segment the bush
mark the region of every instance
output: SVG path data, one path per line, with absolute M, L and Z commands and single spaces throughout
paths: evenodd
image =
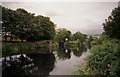
M 79 71 L 84 73 L 81 74 L 87 73 L 87 75 L 120 75 L 119 72 L 118 68 L 119 69 L 120 68 L 119 64 L 118 55 L 119 57 L 118 53 L 119 49 L 118 44 L 119 41 L 115 39 L 111 39 L 113 40 L 106 40 L 102 42 L 102 44 L 97 45 L 93 46 L 90 50 L 91 51 L 91 55 L 86 59 L 87 61 L 86 67 L 82 70 Z M 85 71 L 86 70 L 88 71 Z
M 110 40 L 108 41 L 103 41 L 102 45 L 97 45 L 93 47 L 92 47 L 90 51 L 93 53 L 91 54 L 93 55 L 89 56 L 88 62 L 88 66 L 94 71 L 96 71 L 96 74 L 102 74 L 109 75 L 113 74 L 112 71 L 116 65 L 113 63 L 116 62 L 118 58 L 118 53 L 117 55 L 118 51 L 118 40 Z

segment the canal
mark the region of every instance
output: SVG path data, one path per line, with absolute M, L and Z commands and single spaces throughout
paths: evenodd
M 43 52 L 43 50 L 41 51 L 40 49 L 38 52 L 27 54 L 21 54 L 10 56 L 4 57 L 0 59 L 2 62 L 2 73 L 3 77 L 11 75 L 31 75 L 29 76 L 38 75 L 47 75 L 45 76 L 54 75 L 71 75 L 73 72 L 78 70 L 79 68 L 75 66 L 82 64 L 80 63 L 85 63 L 84 59 L 89 55 L 90 55 L 90 51 L 84 47 L 77 47 L 73 48 L 56 48 L 56 50 L 52 51 L 53 50 L 49 50 L 49 53 L 47 49 L 46 51 L 47 53 L 40 53 Z M 45 49 L 44 51 L 45 52 Z

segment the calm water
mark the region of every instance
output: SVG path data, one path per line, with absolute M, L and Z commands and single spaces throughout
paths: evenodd
M 51 49 L 49 53 L 40 53 L 41 51 L 35 53 L 29 54 L 21 54 L 17 55 L 9 56 L 5 58 L 5 57 L 0 59 L 2 62 L 2 71 L 3 77 L 5 76 L 14 75 L 48 75 L 46 76 L 51 75 L 71 75 L 71 73 L 79 69 L 78 67 L 75 67 L 75 65 L 79 65 L 82 62 L 84 62 L 84 58 L 88 56 L 90 54 L 89 49 L 85 49 L 84 47 L 80 47 L 78 48 L 57 48 L 57 49 L 52 51 Z

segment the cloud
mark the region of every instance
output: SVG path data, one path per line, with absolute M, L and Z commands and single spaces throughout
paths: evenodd
M 17 2 L 19 3 L 13 2 L 7 2 L 2 4 L 4 5 L 2 6 L 8 7 L 12 9 L 16 9 L 21 7 L 32 13 L 36 13 L 34 14 L 39 15 L 49 16 L 52 22 L 53 21 L 56 25 L 57 23 L 57 28 L 66 28 L 72 31 L 72 33 L 74 33 L 78 31 L 79 31 L 86 34 L 99 34 L 103 32 L 102 24 L 104 21 L 110 14 L 112 10 L 113 9 L 119 4 L 115 2 Z
M 56 12 L 57 11 L 50 10 L 45 13 L 47 16 L 53 17 L 55 16 L 59 16 L 62 15 Z

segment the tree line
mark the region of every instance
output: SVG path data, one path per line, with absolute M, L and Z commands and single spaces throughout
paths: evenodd
M 54 38 L 55 41 L 60 42 L 71 41 L 80 40 L 80 42 L 84 42 L 87 37 L 87 35 L 85 34 L 83 34 L 80 32 L 79 31 L 73 34 L 72 33 L 71 31 L 66 29 L 67 28 L 59 28 L 61 29 L 56 29 L 56 34 Z
M 51 21 L 50 20 L 50 19 L 51 18 L 40 15 L 36 16 L 35 15 L 34 13 L 30 13 L 25 10 L 26 9 L 19 8 L 16 10 L 12 10 L 1 6 L 2 8 L 2 31 L 3 39 L 4 37 L 6 41 L 8 37 L 9 38 L 11 39 L 9 40 L 16 39 L 17 39 L 29 41 L 36 41 L 45 40 L 49 40 L 53 39 L 53 38 L 55 34 L 55 24 Z
M 36 15 L 34 13 L 30 13 L 24 9 L 20 8 L 16 9 L 17 10 L 12 10 L 1 6 L 2 8 L 2 35 L 4 39 L 5 37 L 5 42 L 9 37 L 10 41 L 13 39 L 17 39 L 24 40 L 32 42 L 32 41 L 49 40 L 54 40 L 58 42 L 62 42 L 63 40 L 63 43 L 66 39 L 66 37 L 68 41 L 72 41 L 77 40 L 79 39 L 81 42 L 85 41 L 85 38 L 87 38 L 87 35 L 80 33 L 82 32 L 77 32 L 73 34 L 72 35 L 71 31 L 64 28 L 56 29 L 55 31 L 55 26 L 56 26 L 50 19 L 50 17 L 46 17 L 41 15 L 34 16 Z

